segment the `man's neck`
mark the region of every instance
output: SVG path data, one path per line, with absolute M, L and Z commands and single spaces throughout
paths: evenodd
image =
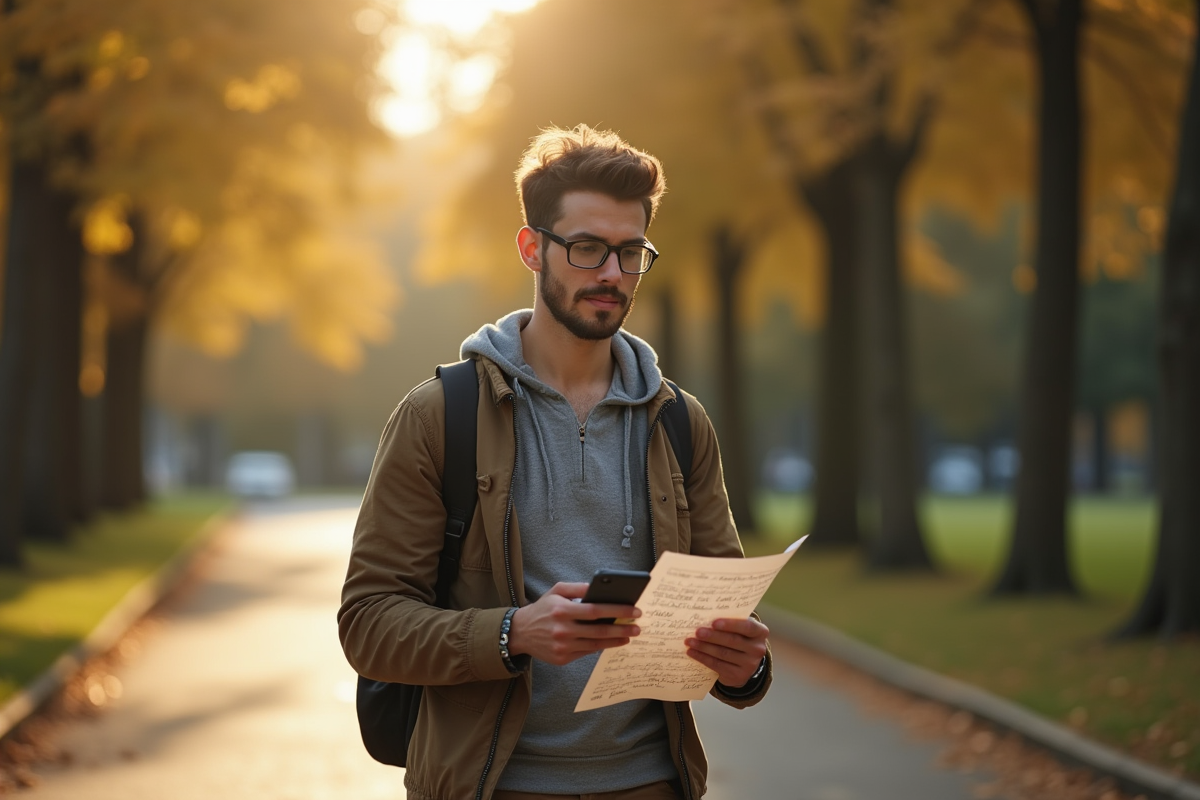
M 547 315 L 535 313 L 521 332 L 523 358 L 541 381 L 557 390 L 575 404 L 575 398 L 592 396 L 599 392 L 598 402 L 607 392 L 612 380 L 615 364 L 611 351 L 611 339 L 586 340 L 576 337 Z

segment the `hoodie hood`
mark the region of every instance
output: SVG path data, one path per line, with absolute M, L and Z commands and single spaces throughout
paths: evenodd
M 461 347 L 461 358 L 482 356 L 496 363 L 506 375 L 517 380 L 526 387 L 557 399 L 565 399 L 560 393 L 540 380 L 524 360 L 520 333 L 532 316 L 532 309 L 523 309 L 509 314 L 494 323 L 486 324 L 464 341 Z M 649 344 L 621 328 L 611 339 L 611 348 L 616 367 L 606 403 L 624 405 L 639 405 L 649 402 L 661 388 L 662 375 L 657 363 L 657 355 Z

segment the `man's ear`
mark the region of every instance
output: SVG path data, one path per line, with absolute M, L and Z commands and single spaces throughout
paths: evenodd
M 518 231 L 516 242 L 521 259 L 527 268 L 538 274 L 542 268 L 542 254 L 540 238 L 534 230 L 528 226 L 524 226 Z

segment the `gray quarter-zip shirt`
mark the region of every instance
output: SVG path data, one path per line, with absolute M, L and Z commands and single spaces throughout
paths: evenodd
M 520 530 L 526 596 L 535 600 L 560 581 L 587 582 L 599 568 L 650 570 L 653 565 L 645 466 L 649 430 L 646 406 L 663 382 L 652 347 L 622 329 L 613 338 L 614 376 L 608 392 L 581 424 L 566 397 L 541 381 L 523 359 L 520 332 L 533 313 L 523 309 L 485 326 L 462 343 L 462 357 L 485 356 L 499 365 L 514 386 L 517 435 L 517 469 L 514 481 L 514 507 Z M 559 667 L 534 660 L 532 704 L 518 743 L 499 781 L 499 789 L 540 793 L 575 794 L 613 791 L 676 778 L 660 701 L 630 701 L 577 714 L 572 711 L 600 654 L 593 654 Z

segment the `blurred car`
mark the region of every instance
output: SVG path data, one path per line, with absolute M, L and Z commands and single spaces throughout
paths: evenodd
M 764 460 L 762 472 L 764 485 L 769 489 L 777 492 L 792 493 L 806 491 L 810 486 L 815 475 L 811 464 L 798 452 L 789 448 L 777 448 L 770 451 Z
M 972 447 L 957 446 L 943 448 L 934 459 L 929 470 L 928 480 L 930 489 L 936 493 L 956 495 L 965 495 L 977 493 L 983 488 L 984 476 L 982 458 L 978 450 Z
M 988 453 L 988 462 L 989 477 L 993 488 L 1004 490 L 1010 488 L 1016 478 L 1019 468 L 1019 454 L 1015 447 L 1010 444 L 996 445 Z
M 283 453 L 268 451 L 243 451 L 233 455 L 228 462 L 225 479 L 228 491 L 242 497 L 278 498 L 289 494 L 295 489 L 295 473 L 290 459 Z

